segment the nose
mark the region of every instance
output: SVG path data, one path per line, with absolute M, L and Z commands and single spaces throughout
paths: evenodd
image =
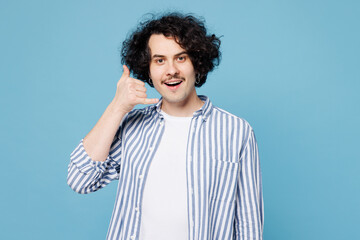
M 179 71 L 177 67 L 175 62 L 171 61 L 168 62 L 168 63 L 166 75 L 168 76 L 172 76 L 180 74 L 179 73 Z

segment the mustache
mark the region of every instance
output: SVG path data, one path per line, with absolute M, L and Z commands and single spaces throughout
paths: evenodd
M 178 79 L 185 80 L 185 78 L 180 76 L 181 75 L 176 74 L 174 75 L 172 75 L 167 78 L 166 79 L 161 82 L 163 82 L 175 79 Z

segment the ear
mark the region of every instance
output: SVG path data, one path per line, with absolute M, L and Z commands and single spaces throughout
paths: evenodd
M 149 69 L 148 74 L 149 78 L 147 79 L 146 80 L 147 83 L 152 87 L 154 87 L 151 75 L 150 70 Z
M 196 74 L 195 72 L 195 85 L 199 84 L 201 79 L 201 74 L 197 72 Z

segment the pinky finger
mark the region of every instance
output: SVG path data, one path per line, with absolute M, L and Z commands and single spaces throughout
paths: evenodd
M 155 104 L 159 102 L 159 99 L 155 98 L 149 99 L 150 98 L 145 98 L 143 102 L 143 104 Z

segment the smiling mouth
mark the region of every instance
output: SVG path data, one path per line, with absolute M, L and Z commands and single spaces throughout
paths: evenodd
M 176 81 L 172 82 L 164 83 L 166 85 L 171 87 L 179 85 L 182 81 Z

